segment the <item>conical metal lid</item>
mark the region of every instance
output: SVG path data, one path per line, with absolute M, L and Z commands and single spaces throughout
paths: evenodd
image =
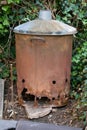
M 40 11 L 39 15 L 39 19 L 38 19 L 31 21 L 25 23 L 18 26 L 14 28 L 14 32 L 16 33 L 25 34 L 40 35 L 69 35 L 77 33 L 77 32 L 76 28 L 70 26 L 62 22 L 56 20 L 52 20 L 51 17 L 51 12 L 49 11 Z

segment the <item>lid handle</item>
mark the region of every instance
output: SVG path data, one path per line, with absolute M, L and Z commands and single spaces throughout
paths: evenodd
M 39 15 L 39 19 L 44 20 L 51 20 L 52 18 L 51 11 L 49 10 L 40 10 Z

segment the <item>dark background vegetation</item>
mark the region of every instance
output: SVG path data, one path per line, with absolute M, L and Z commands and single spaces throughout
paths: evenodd
M 16 80 L 15 55 L 15 43 L 13 29 L 16 26 L 27 21 L 35 19 L 38 15 L 39 10 L 42 9 L 49 9 L 52 11 L 52 15 L 53 19 L 59 20 L 65 22 L 65 23 L 75 27 L 77 28 L 78 32 L 74 37 L 73 44 L 72 62 L 71 81 L 71 98 L 73 98 L 77 100 L 77 108 L 87 108 L 87 4 L 85 0 L 10 0 L 4 1 L 6 0 L 0 0 L 0 78 L 2 78 L 6 79 L 10 78 L 10 64 L 13 64 L 13 78 L 14 82 Z M 81 118 L 85 121 L 86 115 L 85 111 Z

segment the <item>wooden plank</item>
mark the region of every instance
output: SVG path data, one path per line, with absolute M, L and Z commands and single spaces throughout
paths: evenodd
M 3 117 L 3 107 L 4 95 L 4 80 L 2 79 L 0 79 L 0 119 L 4 118 Z

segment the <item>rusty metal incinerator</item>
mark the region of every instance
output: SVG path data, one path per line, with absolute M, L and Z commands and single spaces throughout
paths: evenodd
M 35 99 L 39 99 L 43 97 L 47 97 L 52 103 L 58 105 L 56 106 L 61 106 L 66 105 L 69 97 L 70 87 L 70 76 L 71 66 L 72 46 L 72 41 L 73 35 L 77 32 L 75 28 L 65 24 L 62 22 L 56 20 L 52 20 L 51 16 L 51 12 L 48 10 L 41 10 L 39 14 L 39 18 L 35 20 L 27 22 L 18 26 L 14 28 L 16 43 L 16 56 L 17 76 L 17 85 L 18 95 L 20 99 L 22 93 L 24 89 L 26 89 L 26 93 L 35 96 Z

